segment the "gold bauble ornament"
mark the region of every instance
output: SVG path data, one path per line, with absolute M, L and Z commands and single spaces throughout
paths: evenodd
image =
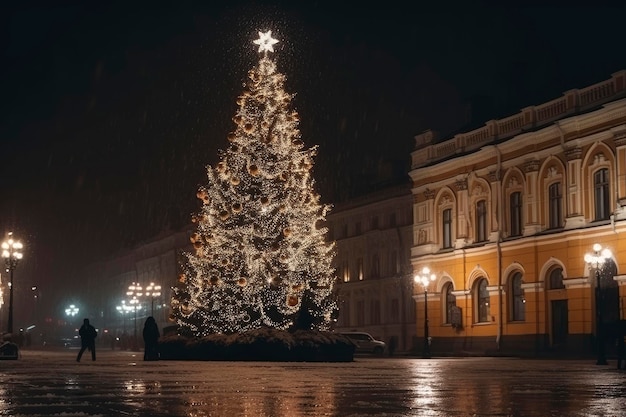
M 298 301 L 298 297 L 295 295 L 289 295 L 287 298 L 287 302 L 288 306 L 293 307 L 297 305 L 299 300 Z

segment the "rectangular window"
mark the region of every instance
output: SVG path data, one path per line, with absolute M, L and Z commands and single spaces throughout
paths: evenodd
M 610 215 L 609 208 L 609 189 L 608 168 L 598 170 L 594 174 L 594 188 L 595 220 L 608 220 Z
M 370 324 L 375 325 L 381 324 L 380 323 L 380 301 L 377 299 L 375 299 L 370 301 Z
M 340 311 L 340 313 L 342 317 L 342 322 L 343 326 L 347 327 L 351 326 L 350 311 L 350 302 L 348 301 L 344 301 L 343 304 L 342 308 Z
M 549 228 L 551 229 L 558 228 L 562 227 L 562 199 L 561 182 L 555 183 L 549 186 Z
M 442 219 L 443 223 L 442 227 L 443 239 L 443 248 L 452 248 L 452 209 L 444 209 L 442 215 Z
M 482 200 L 477 202 L 476 209 L 476 242 L 483 242 L 487 240 L 487 218 L 486 201 Z
M 522 209 L 521 192 L 515 192 L 510 195 L 510 236 L 520 236 L 522 233 Z
M 379 227 L 379 220 L 378 216 L 374 216 L 372 219 L 371 224 L 371 230 L 377 230 Z
M 360 235 L 362 232 L 361 226 L 361 222 L 359 221 L 358 220 L 355 224 L 355 235 Z
M 390 254 L 390 275 L 392 275 L 396 274 L 400 272 L 400 268 L 398 260 L 398 254 L 397 250 L 392 250 Z
M 356 324 L 357 326 L 361 326 L 365 325 L 365 304 L 363 300 L 359 300 L 358 302 L 357 300 L 356 310 L 357 308 L 356 315 L 357 315 L 356 320 Z
M 378 253 L 376 253 L 372 255 L 371 262 L 371 269 L 370 274 L 372 278 L 376 278 L 380 277 L 380 266 L 379 257 Z
M 389 226 L 391 227 L 395 227 L 397 223 L 396 217 L 396 213 L 391 213 L 389 216 Z
M 363 258 L 360 258 L 360 256 L 357 260 L 357 274 L 359 281 L 362 281 L 364 277 L 363 276 Z
M 390 321 L 393 322 L 399 322 L 400 320 L 400 310 L 399 301 L 396 297 L 391 300 L 390 311 Z

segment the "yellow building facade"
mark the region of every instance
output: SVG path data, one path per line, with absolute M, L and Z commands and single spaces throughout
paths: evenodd
M 415 275 L 427 266 L 435 277 L 427 287 L 414 283 L 413 294 L 416 304 L 418 337 L 430 336 L 430 349 L 433 354 L 540 354 L 545 351 L 567 354 L 590 354 L 600 349 L 598 335 L 609 335 L 610 326 L 626 316 L 626 72 L 620 71 L 607 80 L 582 89 L 568 91 L 556 100 L 524 109 L 505 119 L 489 121 L 481 128 L 440 140 L 430 130 L 416 137 L 411 169 L 413 204 L 413 245 L 411 249 L 411 262 Z M 602 264 L 585 262 L 585 253 L 593 254 L 594 243 L 612 251 Z M 607 339 L 607 355 L 615 354 L 614 345 Z

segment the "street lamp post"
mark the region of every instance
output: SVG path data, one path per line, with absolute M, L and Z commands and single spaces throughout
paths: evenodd
M 430 346 L 429 330 L 428 315 L 428 301 L 427 296 L 429 283 L 435 280 L 436 278 L 435 274 L 431 274 L 431 273 L 428 267 L 424 267 L 421 272 L 415 275 L 414 280 L 417 283 L 422 285 L 424 289 L 425 302 L 424 317 L 424 342 L 423 353 L 422 357 L 427 359 L 431 357 Z
M 154 317 L 154 302 L 155 298 L 160 296 L 161 294 L 161 286 L 152 282 L 145 288 L 145 295 L 151 298 L 151 316 Z
M 135 282 L 134 282 L 128 287 L 127 296 L 132 297 L 129 302 L 133 308 L 134 312 L 134 327 L 133 346 L 133 350 L 138 350 L 137 327 L 137 311 L 141 308 L 139 304 L 140 303 L 139 299 L 143 294 L 143 289 L 141 285 Z
M 8 232 L 8 239 L 2 243 L 2 255 L 5 260 L 7 271 L 10 272 L 9 293 L 10 291 L 9 300 L 8 325 L 7 330 L 9 334 L 13 334 L 13 302 L 14 298 L 13 293 L 13 279 L 14 271 L 16 268 L 20 259 L 22 259 L 22 254 L 20 250 L 23 248 L 22 243 L 13 239 L 13 232 Z
M 593 245 L 593 253 L 588 253 L 584 255 L 584 260 L 588 265 L 594 269 L 596 279 L 595 298 L 596 320 L 597 355 L 596 365 L 607 365 L 606 357 L 605 353 L 604 328 L 602 309 L 602 301 L 603 296 L 601 290 L 601 276 L 600 272 L 606 260 L 612 257 L 611 251 L 607 248 L 603 249 L 601 245 L 597 243 Z

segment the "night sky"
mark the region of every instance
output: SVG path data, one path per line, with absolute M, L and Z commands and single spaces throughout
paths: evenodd
M 368 7 L 369 2 L 229 1 L 220 6 L 186 2 L 105 2 L 95 5 L 64 1 L 65 6 L 2 6 L 2 53 L 0 146 L 0 233 L 12 231 L 26 244 L 25 257 L 16 273 L 22 293 L 34 283 L 45 291 L 67 291 L 66 282 L 76 279 L 82 266 L 188 223 L 199 203 L 194 194 L 206 177 L 205 166 L 217 162 L 217 150 L 226 146 L 226 140 L 248 70 L 258 61 L 255 39 L 259 30 L 270 30 L 280 43 L 275 46 L 279 70 L 287 76 L 287 90 L 297 94 L 293 104 L 300 115 L 304 143 L 320 146 L 314 173 L 324 201 L 332 203 L 406 178 L 414 135 L 431 128 L 449 136 L 557 97 L 565 91 L 603 81 L 626 66 L 623 29 L 626 6 L 594 2 L 595 7 L 504 7 L 495 2 L 476 2 L 472 5 L 418 6 L 392 0 Z

